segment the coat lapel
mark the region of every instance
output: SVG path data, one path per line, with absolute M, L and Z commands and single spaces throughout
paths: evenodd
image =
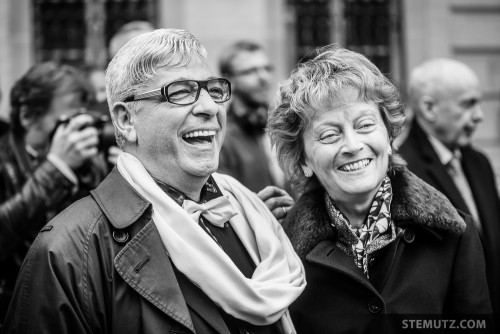
M 116 257 L 114 261 L 115 268 L 120 275 L 125 281 L 128 284 L 142 296 L 166 314 L 194 332 L 194 327 L 186 304 L 182 293 L 160 237 L 155 225 L 153 221 L 149 221 L 145 227 L 124 247 Z
M 216 306 L 201 289 L 196 286 L 183 274 L 174 268 L 178 282 L 183 293 L 186 302 L 188 306 L 215 329 L 218 333 L 230 333 L 222 317 L 218 311 Z
M 426 181 L 433 185 L 443 193 L 450 201 L 454 206 L 465 212 L 469 211 L 458 189 L 442 163 L 428 139 L 426 134 L 420 127 L 417 122 L 414 122 L 412 126 L 410 137 L 416 141 L 416 147 L 419 148 L 414 151 L 421 156 L 419 160 L 423 163 L 424 173 L 428 176 Z
M 180 323 L 193 332 L 195 331 L 188 306 L 216 330 L 220 333 L 230 333 L 216 307 L 206 295 L 183 275 L 178 272 L 172 265 L 154 222 L 150 219 L 151 215 L 151 204 L 142 197 L 126 182 L 115 167 L 105 180 L 91 193 L 114 228 L 119 229 L 135 230 L 133 237 L 122 249 L 114 259 L 115 268 L 124 281 L 146 299 L 167 315 Z
M 490 173 L 486 170 L 484 170 L 482 163 L 475 156 L 471 156 L 471 148 L 465 148 L 461 150 L 462 154 L 462 159 L 463 169 L 472 192 L 474 199 L 474 201 L 477 207 L 481 222 L 483 225 L 485 217 L 482 214 L 491 210 L 491 208 L 497 205 L 496 201 L 491 199 L 497 199 L 497 194 L 492 194 L 483 186 L 489 182 L 487 177 Z
M 338 248 L 332 240 L 324 240 L 319 243 L 307 254 L 306 259 L 307 261 L 324 266 L 348 276 L 360 283 L 361 285 L 370 290 L 375 294 L 380 295 L 372 284 L 366 277 L 360 268 L 356 266 L 352 258 L 351 258 L 344 252 Z

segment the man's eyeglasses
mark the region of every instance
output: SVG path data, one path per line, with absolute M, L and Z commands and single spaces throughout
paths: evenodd
M 231 96 L 231 84 L 227 79 L 219 78 L 206 80 L 185 80 L 175 81 L 163 87 L 127 98 L 124 102 L 129 102 L 141 100 L 153 97 L 164 96 L 169 103 L 179 105 L 187 105 L 195 103 L 198 99 L 202 88 L 204 88 L 216 103 L 222 103 L 228 101 Z

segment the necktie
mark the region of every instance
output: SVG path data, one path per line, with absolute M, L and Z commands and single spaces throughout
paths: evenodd
M 197 223 L 201 214 L 206 220 L 212 224 L 219 227 L 223 227 L 225 222 L 237 214 L 237 212 L 232 205 L 228 199 L 224 196 L 220 196 L 205 203 L 197 203 L 193 201 L 189 200 L 184 200 L 183 207 Z
M 468 208 L 470 213 L 474 219 L 479 232 L 482 233 L 482 229 L 479 220 L 479 216 L 468 181 L 467 180 L 461 166 L 460 158 L 454 155 L 448 164 L 449 173 L 463 198 Z

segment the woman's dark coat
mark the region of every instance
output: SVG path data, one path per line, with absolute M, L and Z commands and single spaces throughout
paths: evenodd
M 392 243 L 372 254 L 369 258 L 370 279 L 355 265 L 353 259 L 335 245 L 336 234 L 327 215 L 324 202 L 324 191 L 321 187 L 305 193 L 299 200 L 284 223 L 284 227 L 295 249 L 304 262 L 308 284 L 304 292 L 291 307 L 292 318 L 298 333 L 388 332 L 389 328 L 382 329 L 382 319 L 388 320 L 387 324 L 397 332 L 410 324 L 395 316 L 384 317 L 384 315 L 408 315 L 407 319 L 416 315 L 474 315 L 491 313 L 491 309 L 486 281 L 484 260 L 478 234 L 469 216 L 460 216 L 443 195 L 404 168 L 391 177 L 393 192 L 391 214 L 397 229 L 397 237 Z

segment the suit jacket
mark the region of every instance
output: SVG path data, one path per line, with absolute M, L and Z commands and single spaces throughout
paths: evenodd
M 252 191 L 257 192 L 269 185 L 275 185 L 269 168 L 267 156 L 259 142 L 257 136 L 246 132 L 240 125 L 229 119 L 228 122 L 226 136 L 220 154 L 218 172 L 230 175 L 239 181 Z
M 151 218 L 152 206 L 132 188 L 115 168 L 90 196 L 75 203 L 43 228 L 31 248 L 22 267 L 5 322 L 5 333 L 206 333 L 230 333 L 215 304 L 186 278 L 176 270 L 171 263 L 157 229 Z
M 485 155 L 471 147 L 465 147 L 461 149 L 462 159 L 462 167 L 469 183 L 479 214 L 483 232 L 481 239 L 485 255 L 487 275 L 494 313 L 500 313 L 500 205 L 495 176 L 490 163 Z M 469 214 L 469 211 L 465 202 L 447 171 L 446 167 L 441 162 L 428 139 L 426 134 L 415 120 L 407 138 L 400 148 L 399 153 L 404 157 L 408 164 L 408 168 L 418 176 L 448 197 L 452 204 L 457 208 Z
M 393 197 L 390 210 L 396 229 L 396 238 L 392 242 L 370 254 L 368 258 L 369 280 L 355 263 L 353 257 L 344 252 L 337 244 L 337 232 L 328 215 L 325 203 L 325 190 L 321 188 L 311 190 L 303 194 L 285 220 L 283 226 L 299 256 L 303 259 L 308 284 L 304 291 L 290 307 L 291 315 L 298 333 L 316 334 L 333 333 L 403 333 L 405 328 L 402 320 L 415 318 L 426 319 L 440 316 L 455 318 L 476 316 L 487 320 L 487 329 L 491 328 L 491 310 L 484 268 L 485 265 L 478 235 L 470 216 L 461 216 L 444 196 L 411 173 L 404 169 L 390 175 L 393 192 Z

